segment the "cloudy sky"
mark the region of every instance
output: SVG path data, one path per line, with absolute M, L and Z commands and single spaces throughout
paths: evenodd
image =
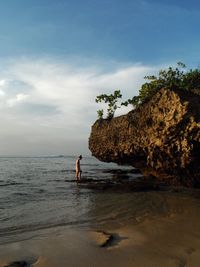
M 95 103 L 95 96 L 102 93 L 110 93 L 120 88 L 125 100 L 137 94 L 144 76 L 157 73 L 158 69 L 174 64 L 179 61 L 184 62 L 189 68 L 199 66 L 200 42 L 200 3 L 196 0 L 186 1 L 170 0 L 166 1 L 162 0 L 64 0 L 1 0 L 0 5 L 0 118 L 1 122 L 0 135 L 0 155 L 74 155 L 79 154 L 90 155 L 88 148 L 88 139 L 91 127 L 97 117 L 96 111 L 100 106 Z M 126 113 L 128 110 L 124 108 L 118 114 Z

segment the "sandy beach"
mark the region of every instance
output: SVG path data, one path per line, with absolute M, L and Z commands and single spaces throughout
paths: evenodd
M 135 267 L 198 267 L 200 260 L 200 244 L 199 215 L 193 208 L 180 213 L 172 213 L 167 216 L 162 216 L 144 220 L 136 225 L 130 223 L 117 228 L 92 229 L 72 229 L 60 228 L 41 232 L 40 236 L 32 239 L 4 245 L 0 247 L 0 257 L 1 259 L 0 266 L 21 266 L 44 267 L 81 267 L 92 266 Z M 107 238 L 110 233 L 113 238 L 106 246 L 100 246 Z M 15 265 L 8 264 L 15 261 Z
M 91 266 L 98 267 L 102 266 L 109 267 L 199 267 L 200 257 L 200 233 L 199 229 L 200 221 L 200 189 L 172 188 L 163 188 L 159 190 L 151 190 L 136 192 L 112 187 L 104 190 L 89 189 L 83 184 L 78 185 L 73 182 L 64 182 L 63 173 L 60 169 L 64 169 L 66 160 L 62 158 L 50 159 L 29 159 L 10 159 L 7 166 L 2 162 L 6 172 L 11 171 L 14 161 L 17 166 L 26 165 L 29 160 L 29 171 L 32 175 L 29 181 L 26 177 L 26 168 L 19 167 L 21 175 L 17 174 L 15 180 L 2 182 L 1 191 L 0 258 L 0 267 L 86 267 Z M 106 179 L 116 179 L 104 165 L 98 165 L 98 170 L 95 162 L 88 158 L 87 170 L 89 175 L 93 178 L 97 176 Z M 45 176 L 40 177 L 41 167 L 46 169 Z M 74 164 L 74 158 L 67 158 L 68 162 Z M 69 180 L 73 178 L 74 172 L 69 172 Z M 34 171 L 36 165 L 39 172 Z M 20 182 L 18 177 L 24 177 Z

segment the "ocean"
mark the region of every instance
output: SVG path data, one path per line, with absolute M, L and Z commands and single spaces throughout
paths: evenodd
M 90 224 L 107 220 L 113 214 L 107 215 L 108 203 L 97 199 L 101 192 L 97 192 L 83 187 L 75 182 L 75 164 L 76 158 L 72 156 L 60 156 L 58 157 L 10 157 L 0 158 L 0 244 L 7 242 L 11 242 L 25 238 L 28 238 L 39 230 L 44 229 L 49 229 L 60 226 L 67 226 L 72 227 L 76 226 L 83 227 Z M 117 176 L 113 171 L 123 168 L 111 163 L 109 164 L 103 163 L 91 157 L 86 157 L 82 159 L 81 166 L 83 173 L 81 178 L 94 179 L 111 179 Z M 102 205 L 99 211 L 102 215 L 92 214 L 92 210 L 99 200 Z M 122 167 L 125 169 L 130 170 L 130 167 Z
M 76 158 L 72 156 L 61 156 L 57 157 L 0 157 L 0 245 L 8 243 L 32 238 L 41 234 L 41 230 L 51 231 L 60 227 L 77 228 L 92 228 L 99 229 L 108 224 L 112 226 L 123 225 L 128 221 L 134 223 L 140 222 L 146 218 L 158 216 L 168 216 L 173 213 L 182 213 L 193 208 L 194 214 L 200 210 L 199 197 L 199 191 L 180 192 L 176 190 L 159 192 L 159 191 L 140 192 L 99 190 L 91 189 L 84 185 L 75 183 L 75 164 Z M 119 166 L 111 163 L 103 163 L 91 157 L 83 157 L 81 164 L 83 179 L 110 180 L 114 181 L 119 178 L 123 170 L 127 176 L 122 178 L 127 180 L 135 179 L 138 175 L 131 172 L 132 168 Z

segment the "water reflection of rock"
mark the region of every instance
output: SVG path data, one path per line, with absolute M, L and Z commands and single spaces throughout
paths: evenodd
M 182 215 L 185 219 L 191 217 L 193 218 L 198 217 L 197 219 L 200 223 L 200 216 L 195 213 L 200 213 L 199 198 L 199 190 L 190 190 L 182 188 L 165 188 L 164 186 L 163 190 L 134 191 L 109 189 L 107 190 L 92 190 L 90 197 L 91 204 L 88 213 L 92 226 L 96 227 L 112 233 L 114 228 L 112 227 L 117 227 L 128 224 L 137 224 L 147 220 L 159 218 L 169 218 L 172 222 Z M 194 219 L 190 220 L 194 222 Z
M 108 180 L 102 179 L 98 179 L 87 178 L 83 179 L 77 183 L 83 188 L 85 188 L 97 190 L 104 190 L 125 191 L 139 191 L 159 190 L 163 189 L 163 184 L 159 183 L 153 179 L 148 179 L 148 180 L 144 177 L 140 177 L 133 179 L 135 180 L 130 180 L 128 176 L 123 175 L 123 176 L 119 178 L 119 176 L 115 175 L 114 174 L 113 179 L 106 179 Z M 66 180 L 67 183 L 72 183 L 77 182 L 74 180 Z
M 105 174 L 105 178 L 90 178 L 88 175 L 87 178 L 83 178 L 77 183 L 83 188 L 102 190 L 114 190 L 135 191 L 160 190 L 163 183 L 158 182 L 154 177 L 148 177 L 148 180 L 147 178 L 142 176 L 139 170 L 135 169 L 124 170 L 122 169 L 106 169 L 101 172 Z M 74 179 L 67 179 L 66 181 L 67 183 L 71 183 L 78 182 Z

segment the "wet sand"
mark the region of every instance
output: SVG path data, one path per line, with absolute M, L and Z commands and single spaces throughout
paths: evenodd
M 200 261 L 200 237 L 199 214 L 194 215 L 194 210 L 192 209 L 180 214 L 174 214 L 172 213 L 168 216 L 158 217 L 147 219 L 136 225 L 128 224 L 124 226 L 113 229 L 112 228 L 91 230 L 85 229 L 72 229 L 60 228 L 48 234 L 47 231 L 42 235 L 33 239 L 0 246 L 0 266 L 9 266 L 8 263 L 16 261 L 24 261 L 28 263 L 27 265 L 9 265 L 13 266 L 53 267 L 79 267 L 93 266 L 98 267 L 102 266 L 129 267 L 187 267 L 199 267 Z M 102 243 L 108 239 L 109 235 L 113 235 L 111 241 L 106 245 L 102 247 Z

